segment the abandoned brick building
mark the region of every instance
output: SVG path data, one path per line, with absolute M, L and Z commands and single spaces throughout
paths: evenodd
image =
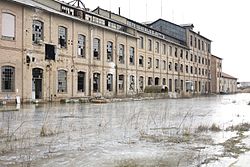
M 55 0 L 0 0 L 0 7 L 0 62 L 1 74 L 0 99 L 7 99 L 12 100 L 19 96 L 23 102 L 38 99 L 46 101 L 56 101 L 64 98 L 79 97 L 90 97 L 98 95 L 106 97 L 119 97 L 132 96 L 143 92 L 145 87 L 151 85 L 166 85 L 169 94 L 173 93 L 184 94 L 205 94 L 210 93 L 211 81 L 211 41 L 199 33 L 193 32 L 193 24 L 183 25 L 177 25 L 161 18 L 149 24 L 142 24 L 98 7 L 94 11 L 84 8 L 78 8 L 63 2 Z

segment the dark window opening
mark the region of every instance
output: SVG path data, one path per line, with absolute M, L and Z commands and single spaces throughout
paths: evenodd
M 109 91 L 113 91 L 113 75 L 112 74 L 108 74 L 107 77 L 107 90 Z
M 85 72 L 78 72 L 78 81 L 77 88 L 78 92 L 85 92 Z
M 45 60 L 55 60 L 55 46 L 54 45 L 46 44 L 45 45 Z
M 100 74 L 98 73 L 94 73 L 93 76 L 93 92 L 100 92 Z
M 160 84 L 159 81 L 160 80 L 157 76 L 155 79 L 155 85 L 159 85 Z
M 14 92 L 15 90 L 15 68 L 10 66 L 3 66 L 1 70 L 1 74 L 2 82 L 1 81 L 2 87 L 2 92 Z

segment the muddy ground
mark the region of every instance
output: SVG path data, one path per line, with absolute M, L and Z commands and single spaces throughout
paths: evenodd
M 250 99 L 250 94 L 238 94 L 234 95 L 229 95 L 205 97 L 186 99 L 166 99 L 125 102 L 121 102 L 102 104 L 53 104 L 25 105 L 18 111 L 14 111 L 0 112 L 0 166 L 16 167 L 17 166 L 77 166 L 122 167 L 155 166 L 178 167 L 197 166 L 201 167 L 220 166 L 240 167 L 248 166 L 250 162 L 250 107 L 249 103 Z

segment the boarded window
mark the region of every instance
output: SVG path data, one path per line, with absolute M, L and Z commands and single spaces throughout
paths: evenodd
M 1 75 L 2 83 L 1 81 L 2 88 L 2 92 L 14 92 L 15 90 L 15 68 L 10 66 L 3 66 L 1 69 Z
M 9 13 L 2 13 L 2 38 L 4 39 L 15 40 L 15 16 Z
M 33 20 L 32 31 L 32 39 L 33 43 L 40 44 L 41 44 L 41 43 L 43 40 L 43 22 L 42 22 L 38 20 Z
M 113 43 L 110 41 L 108 41 L 107 44 L 107 60 L 108 62 L 112 62 L 113 60 Z
M 78 80 L 77 83 L 78 81 L 77 88 L 78 92 L 85 92 L 85 72 L 80 72 L 82 71 L 78 72 Z
M 100 39 L 96 38 L 94 38 L 93 43 L 93 53 L 94 59 L 99 60 L 100 60 Z
M 59 70 L 58 73 L 58 92 L 63 93 L 63 92 L 67 92 L 67 71 L 63 70 Z
M 60 26 L 59 25 L 58 34 L 58 43 L 60 48 L 67 48 L 67 28 Z
M 78 44 L 77 49 L 78 57 L 83 58 L 81 57 L 85 57 L 85 36 L 80 34 L 78 36 Z

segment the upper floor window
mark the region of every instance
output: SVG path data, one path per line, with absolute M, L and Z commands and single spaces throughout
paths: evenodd
M 181 58 L 183 58 L 183 50 L 181 48 L 180 57 Z
M 156 59 L 156 63 L 155 67 L 158 69 L 160 64 L 159 61 L 159 59 Z
M 197 47 L 197 41 L 196 37 L 194 38 L 195 48 Z
M 163 60 L 163 65 L 162 63 L 163 69 L 164 70 L 166 70 L 166 62 L 167 61 Z
M 2 38 L 5 39 L 11 40 L 15 40 L 15 16 L 9 13 L 2 13 Z
M 152 58 L 150 57 L 148 57 L 148 69 L 152 68 Z
M 198 49 L 200 50 L 201 49 L 200 40 L 199 38 L 198 40 Z
M 156 42 L 155 51 L 157 53 L 159 53 L 160 49 L 159 46 L 159 42 Z
M 124 64 L 125 61 L 124 60 L 125 55 L 124 54 L 124 46 L 125 45 L 121 44 L 119 46 L 119 63 Z
M 134 56 L 135 58 L 134 51 L 134 47 L 130 47 L 130 54 L 129 63 L 132 65 L 134 65 L 135 60 L 134 62 L 135 59 Z
M 163 44 L 163 53 L 165 56 L 166 52 L 166 44 Z
M 190 39 L 190 46 L 194 45 L 193 44 L 193 36 L 191 34 Z
M 152 51 L 152 40 L 150 39 L 148 39 L 148 51 Z
M 41 41 L 43 41 L 43 22 L 42 22 L 38 20 L 33 20 L 32 31 L 32 39 L 33 43 L 40 44 Z
M 169 46 L 169 56 L 172 56 L 172 46 Z
M 15 90 L 15 68 L 11 66 L 3 66 L 1 69 L 1 80 L 2 80 L 1 84 L 2 88 L 2 92 L 14 92 Z
M 80 34 L 78 36 L 78 49 L 77 47 L 78 51 L 77 49 L 78 55 L 78 57 L 85 57 L 85 47 L 86 43 L 85 36 Z
M 175 47 L 175 57 L 178 57 L 177 53 L 178 51 L 177 47 L 176 49 Z
M 144 62 L 143 64 L 144 60 L 144 58 L 141 54 L 139 57 L 139 66 L 142 67 L 143 67 L 143 66 Z
M 67 28 L 60 26 L 59 25 L 58 34 L 58 43 L 60 48 L 67 48 Z
M 186 60 L 190 59 L 189 58 L 189 55 L 187 50 L 186 52 Z
M 143 49 L 144 47 L 144 38 L 142 37 L 140 37 L 139 44 L 140 49 Z
M 204 52 L 204 42 L 202 40 L 201 47 L 202 45 L 202 49 Z
M 113 43 L 110 41 L 108 41 L 107 44 L 107 61 L 112 62 L 113 60 Z
M 94 59 L 99 60 L 100 60 L 100 39 L 96 38 L 94 38 L 93 43 L 93 53 Z

